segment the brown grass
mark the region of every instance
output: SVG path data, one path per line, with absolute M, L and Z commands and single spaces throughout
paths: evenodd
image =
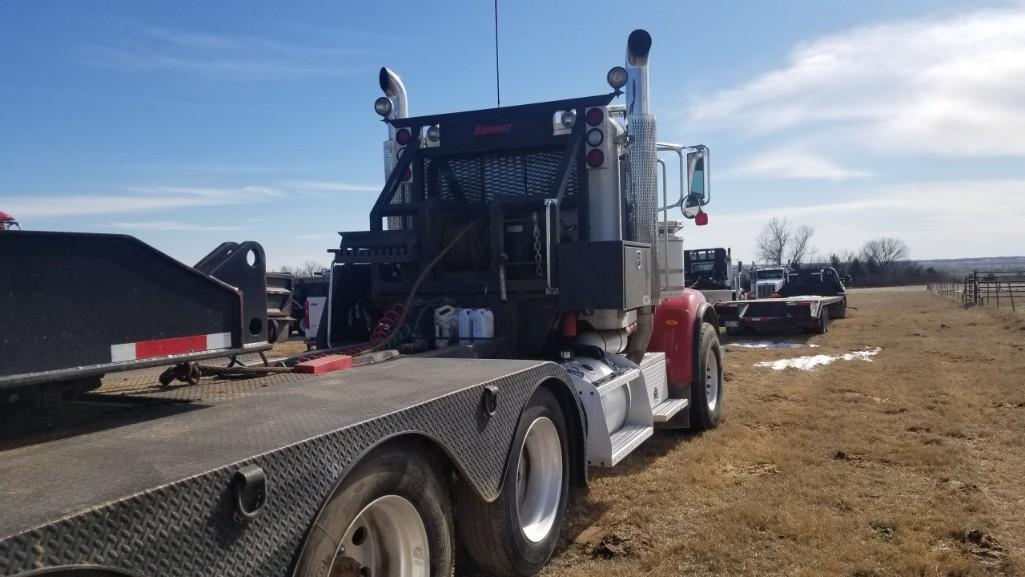
M 590 491 L 576 500 L 561 547 L 544 574 L 563 577 L 627 575 L 964 576 L 1017 575 L 1025 560 L 1025 318 L 959 307 L 919 290 L 853 292 L 850 318 L 835 322 L 829 335 L 809 338 L 817 350 L 729 350 L 726 414 L 721 428 L 699 435 L 663 432 L 614 470 L 595 472 Z M 842 361 L 808 372 L 794 370 L 776 371 L 751 366 L 757 361 L 809 354 L 836 354 L 869 346 L 883 347 L 874 362 Z

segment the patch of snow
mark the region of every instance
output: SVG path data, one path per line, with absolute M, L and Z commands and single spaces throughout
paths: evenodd
M 819 345 L 808 343 L 770 342 L 772 341 L 760 341 L 756 342 L 735 342 L 724 345 L 728 348 L 732 347 L 737 348 L 766 349 L 787 349 L 810 348 L 817 348 Z
M 781 359 L 774 361 L 767 361 L 756 363 L 755 367 L 771 368 L 773 370 L 783 370 L 789 368 L 793 368 L 801 370 L 811 370 L 817 367 L 827 365 L 839 360 L 849 361 L 854 360 L 860 360 L 872 362 L 871 357 L 876 355 L 881 351 L 881 347 L 874 347 L 860 351 L 854 351 L 840 355 L 820 355 L 806 356 L 787 359 Z

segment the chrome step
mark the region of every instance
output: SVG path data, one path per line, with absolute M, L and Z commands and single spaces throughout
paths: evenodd
M 657 405 L 652 410 L 654 423 L 663 423 L 667 422 L 678 413 L 683 410 L 688 408 L 689 404 L 689 399 L 668 399 Z
M 607 464 L 599 463 L 599 465 L 608 466 L 615 466 L 632 451 L 642 443 L 653 435 L 654 430 L 652 426 L 636 425 L 627 425 L 611 435 L 611 463 Z

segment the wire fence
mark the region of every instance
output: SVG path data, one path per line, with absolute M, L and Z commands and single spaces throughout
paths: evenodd
M 959 300 L 963 305 L 982 306 L 990 306 L 998 308 L 1009 308 L 1016 313 L 1018 307 L 1025 307 L 1025 271 L 1015 272 L 976 272 L 965 274 L 963 280 L 935 282 L 927 284 L 929 291 L 939 296 Z

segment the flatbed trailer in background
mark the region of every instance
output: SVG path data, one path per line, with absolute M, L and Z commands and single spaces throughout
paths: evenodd
M 780 298 L 770 298 L 717 302 L 714 306 L 719 317 L 728 334 L 739 334 L 745 332 L 753 332 L 758 329 L 799 329 L 819 334 L 826 333 L 832 319 L 844 318 L 847 313 L 846 289 L 834 268 L 825 267 L 819 269 L 790 271 L 787 275 L 787 281 L 780 290 Z

